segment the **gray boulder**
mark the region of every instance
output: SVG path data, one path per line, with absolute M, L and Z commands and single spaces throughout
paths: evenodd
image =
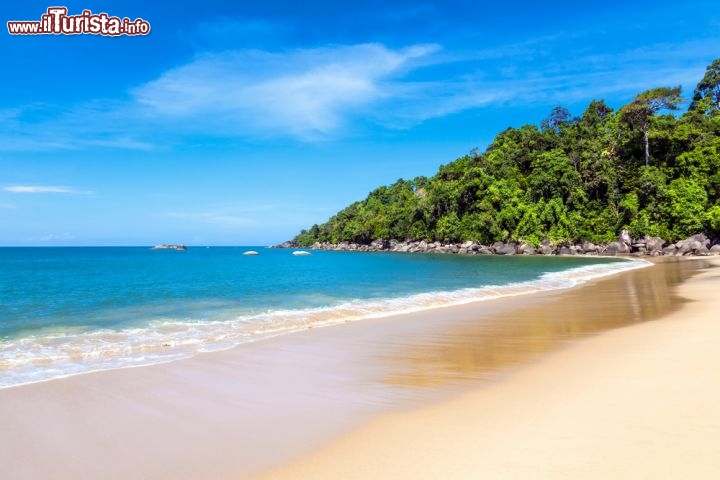
M 720 244 L 715 244 L 717 245 L 713 245 L 709 250 L 709 253 L 712 255 L 720 255 Z
M 516 244 L 512 243 L 505 244 L 501 242 L 497 242 L 497 243 L 493 245 L 493 249 L 495 252 L 495 254 L 502 255 L 515 255 L 517 252 L 517 248 Z
M 541 245 L 538 249 L 539 253 L 543 255 L 553 255 L 555 252 L 555 248 L 551 245 Z
M 677 248 L 677 250 L 675 254 L 679 256 L 691 255 L 692 254 L 694 250 L 687 245 L 682 245 L 681 247 Z
M 393 250 L 397 252 L 407 252 L 409 251 L 409 247 L 408 243 L 404 242 L 401 242 L 396 245 Z
M 667 243 L 665 240 L 660 237 L 646 237 L 642 240 L 645 244 L 648 253 L 658 252 L 662 251 L 662 250 Z
M 710 241 L 706 236 L 701 234 L 697 234 L 687 238 L 684 240 L 678 241 L 675 245 L 679 250 L 688 251 L 694 251 L 703 248 L 707 249 L 710 245 Z
M 583 242 L 582 246 L 584 253 L 595 253 L 599 250 L 598 246 L 591 242 Z
M 604 254 L 609 255 L 627 254 L 630 253 L 630 249 L 629 245 L 628 245 L 623 242 L 619 241 L 615 241 L 607 245 L 604 251 Z
M 549 239 L 546 238 L 542 240 L 540 245 L 537 251 L 543 255 L 551 255 L 555 253 L 556 253 L 556 249 L 552 244 Z
M 537 253 L 535 248 L 531 245 L 526 243 L 522 243 L 517 249 L 517 253 L 523 255 L 534 255 Z
M 647 250 L 646 243 L 641 241 L 634 243 L 631 246 L 631 251 L 634 252 L 645 251 Z
M 377 239 L 372 241 L 370 245 L 371 249 L 376 250 L 385 250 L 389 248 L 390 246 L 390 242 L 386 240 L 382 239 Z

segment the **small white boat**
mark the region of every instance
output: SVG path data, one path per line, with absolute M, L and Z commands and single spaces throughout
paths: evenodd
M 258 255 L 258 252 L 256 251 L 251 250 L 243 253 L 243 255 Z
M 292 252 L 292 255 L 299 256 L 311 255 L 311 253 L 306 251 L 298 250 L 300 251 L 296 251 Z

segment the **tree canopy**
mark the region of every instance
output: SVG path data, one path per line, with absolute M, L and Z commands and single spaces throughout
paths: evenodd
M 716 110 L 720 109 L 720 59 L 716 59 L 707 67 L 706 72 L 703 78 L 698 84 L 694 92 L 692 101 L 690 107 L 691 110 L 701 109 L 704 113 L 708 110 Z
M 645 166 L 649 165 L 650 152 L 649 133 L 650 122 L 654 114 L 662 110 L 678 110 L 678 104 L 682 101 L 681 94 L 681 86 L 672 88 L 668 87 L 662 87 L 649 90 L 638 94 L 632 102 L 621 109 L 621 118 L 627 122 L 631 127 L 638 128 L 643 132 Z
M 660 87 L 639 94 L 629 103 L 615 112 L 601 100 L 594 100 L 580 116 L 574 117 L 563 106 L 556 106 L 540 124 L 511 128 L 499 133 L 484 153 L 478 153 L 477 149 L 441 167 L 435 176 L 403 180 L 373 190 L 366 199 L 354 203 L 336 214 L 325 223 L 302 231 L 294 240 L 303 246 L 318 242 L 338 243 L 344 241 L 368 243 L 374 239 L 422 240 L 455 242 L 469 240 L 485 243 L 500 241 L 525 241 L 535 244 L 546 238 L 554 242 L 611 241 L 625 228 L 637 237 L 648 235 L 674 240 L 700 232 L 718 238 L 720 231 L 720 58 L 708 67 L 706 76 L 697 84 L 689 110 L 681 115 L 664 113 L 678 109 L 682 101 L 680 87 Z

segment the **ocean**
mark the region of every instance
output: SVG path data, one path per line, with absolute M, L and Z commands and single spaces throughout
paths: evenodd
M 154 250 L 144 247 L 59 247 L 55 248 L 0 248 L 0 388 L 4 388 L 94 371 L 167 362 L 309 328 L 496 298 L 572 287 L 590 279 L 648 265 L 644 261 L 593 257 L 519 257 L 313 251 L 309 256 L 294 256 L 291 250 L 256 247 L 191 247 L 186 251 Z M 259 255 L 245 256 L 243 252 L 256 249 Z

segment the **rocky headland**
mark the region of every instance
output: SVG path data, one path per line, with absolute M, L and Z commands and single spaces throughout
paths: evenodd
M 588 242 L 572 243 L 553 243 L 546 239 L 537 246 L 522 242 L 496 242 L 487 246 L 471 241 L 460 243 L 447 243 L 436 241 L 405 241 L 377 239 L 367 244 L 344 242 L 339 243 L 317 242 L 310 246 L 303 246 L 314 250 L 373 252 L 437 253 L 446 254 L 475 255 L 592 255 L 615 256 L 701 256 L 720 255 L 720 242 L 713 242 L 703 234 L 694 235 L 682 240 L 672 243 L 658 237 L 648 237 L 634 239 L 624 230 L 617 240 L 606 244 Z M 297 243 L 290 241 L 274 246 L 274 248 L 299 248 Z

